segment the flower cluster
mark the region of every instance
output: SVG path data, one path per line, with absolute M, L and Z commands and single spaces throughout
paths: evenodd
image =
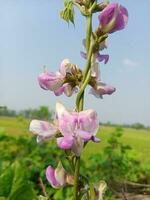
M 78 193 L 79 165 L 78 160 L 85 145 L 89 141 L 97 142 L 101 141 L 95 136 L 99 127 L 99 122 L 97 114 L 93 109 L 83 110 L 84 91 L 87 85 L 91 85 L 90 93 L 101 98 L 105 95 L 111 95 L 116 89 L 112 86 L 108 85 L 101 81 L 99 63 L 96 61 L 107 63 L 109 60 L 109 55 L 99 53 L 103 50 L 107 48 L 106 41 L 108 35 L 117 31 L 124 29 L 128 20 L 128 13 L 126 8 L 116 3 L 105 3 L 97 4 L 97 1 L 78 0 L 74 1 L 70 0 L 69 3 L 65 3 L 66 8 L 63 14 L 69 11 L 72 13 L 62 17 L 73 22 L 72 7 L 75 3 L 83 15 L 90 18 L 94 12 L 100 12 L 98 17 L 99 21 L 99 25 L 95 32 L 92 32 L 92 26 L 89 22 L 87 30 L 90 30 L 83 41 L 83 45 L 87 52 L 81 52 L 81 55 L 87 62 L 85 70 L 81 70 L 77 65 L 71 63 L 68 59 L 64 59 L 60 65 L 58 72 L 44 72 L 38 76 L 38 80 L 39 84 L 42 89 L 52 91 L 57 96 L 64 94 L 69 97 L 78 92 L 76 104 L 74 111 L 68 111 L 62 103 L 56 103 L 56 113 L 54 121 L 50 122 L 33 119 L 30 124 L 30 131 L 37 136 L 37 142 L 41 143 L 52 138 L 56 139 L 57 146 L 65 151 L 68 150 L 75 158 L 74 164 L 75 173 L 75 177 L 67 173 L 67 172 L 60 162 L 55 170 L 52 166 L 48 166 L 46 170 L 46 177 L 50 184 L 55 188 L 60 188 L 75 181 L 75 200 L 78 200 Z M 103 194 L 105 187 L 99 190 L 99 199 Z

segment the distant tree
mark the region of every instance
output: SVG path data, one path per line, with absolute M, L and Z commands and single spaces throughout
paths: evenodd
M 139 129 L 144 129 L 146 127 L 141 123 L 135 123 L 131 125 L 132 128 Z
M 50 120 L 51 120 L 53 116 L 53 111 L 49 111 L 49 108 L 46 106 L 41 106 L 37 109 L 26 109 L 19 112 L 19 115 L 26 117 L 24 118 L 35 119 L 33 118 L 37 119 Z

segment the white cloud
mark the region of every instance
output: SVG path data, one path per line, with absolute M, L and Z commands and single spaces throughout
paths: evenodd
M 135 67 L 139 66 L 140 62 L 139 64 L 138 62 L 128 58 L 126 58 L 122 60 L 122 64 L 129 67 Z

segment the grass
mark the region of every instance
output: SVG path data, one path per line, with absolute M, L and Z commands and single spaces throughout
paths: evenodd
M 124 128 L 123 135 L 121 140 L 126 144 L 128 144 L 132 147 L 133 151 L 132 152 L 136 154 L 136 156 L 140 159 L 142 163 L 147 165 L 150 164 L 150 131 L 146 130 L 139 130 L 128 128 Z M 16 137 L 16 136 L 27 135 L 30 137 L 31 135 L 28 130 L 29 125 L 29 121 L 21 118 L 16 118 L 0 117 L 0 133 L 3 132 L 8 135 Z M 101 137 L 101 142 L 96 144 L 91 142 L 90 141 L 83 153 L 83 157 L 86 161 L 90 155 L 103 151 L 103 149 L 106 145 L 108 139 L 110 135 L 115 129 L 114 127 L 107 127 L 103 126 L 105 127 L 101 127 L 100 132 L 97 134 L 100 139 Z

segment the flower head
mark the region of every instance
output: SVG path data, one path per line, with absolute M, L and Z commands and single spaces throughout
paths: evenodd
M 116 31 L 118 31 L 124 29 L 128 21 L 128 12 L 126 8 L 121 5 L 120 5 L 117 3 L 109 3 L 101 13 L 99 16 L 100 28 L 101 32 L 108 33 L 112 33 Z
M 75 81 L 74 81 L 76 77 L 75 76 L 75 69 L 78 73 L 79 71 L 79 70 L 77 66 L 70 63 L 71 62 L 67 59 L 64 59 L 61 64 L 59 69 L 60 70 L 55 73 L 51 72 L 45 72 L 39 75 L 38 77 L 38 81 L 41 88 L 47 90 L 53 91 L 56 96 L 58 96 L 64 93 L 66 96 L 70 96 L 74 93 L 78 91 L 78 86 L 77 86 Z
M 91 83 L 90 83 L 92 87 L 90 91 L 90 93 L 99 98 L 102 98 L 104 94 L 105 95 L 110 95 L 114 92 L 115 92 L 116 89 L 112 86 L 108 85 L 104 83 L 100 80 L 100 74 L 99 65 L 98 63 L 94 63 L 92 67 L 91 79 Z
M 84 142 L 87 141 L 92 140 L 96 133 L 97 128 L 99 127 L 98 118 L 96 112 L 92 110 L 88 110 L 79 112 L 71 112 L 67 111 L 65 107 L 62 104 L 58 103 L 56 105 L 56 109 L 58 121 L 58 127 L 62 135 L 62 137 L 57 138 L 57 143 L 60 148 L 65 149 L 70 149 L 78 156 L 79 156 L 83 147 Z

